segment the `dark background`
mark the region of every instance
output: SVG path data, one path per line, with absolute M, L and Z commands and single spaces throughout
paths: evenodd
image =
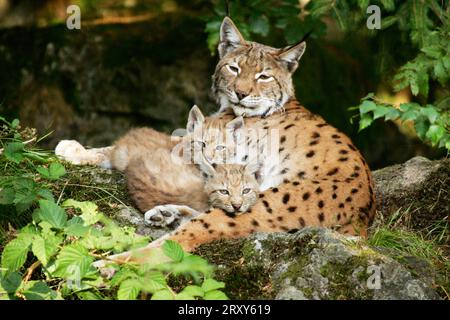
M 108 145 L 132 127 L 149 126 L 169 133 L 176 128 L 184 127 L 189 109 L 196 103 L 206 114 L 218 109 L 210 95 L 211 76 L 218 58 L 208 48 L 205 27 L 208 22 L 218 18 L 216 1 L 137 1 L 67 1 L 63 0 L 43 1 L 24 1 L 0 0 L 0 114 L 10 119 L 18 117 L 23 125 L 36 127 L 41 135 L 54 131 L 42 144 L 47 148 L 53 148 L 60 139 L 75 139 L 88 146 L 95 147 Z M 312 111 L 319 114 L 336 127 L 350 135 L 374 169 L 391 164 L 403 162 L 415 155 L 423 155 L 434 158 L 444 153 L 424 145 L 409 131 L 392 122 L 377 121 L 369 128 L 359 133 L 357 123 L 351 124 L 349 118 L 357 112 L 347 109 L 358 104 L 368 92 L 376 92 L 393 101 L 411 101 L 409 90 L 395 94 L 389 91 L 390 83 L 384 76 L 387 67 L 393 70 L 415 54 L 414 49 L 400 44 L 396 31 L 379 33 L 370 37 L 351 32 L 343 32 L 331 21 L 325 21 L 327 29 L 320 37 L 313 34 L 307 41 L 308 46 L 294 80 L 299 101 Z M 78 3 L 82 10 L 81 30 L 68 30 L 65 25 L 66 9 L 70 3 Z M 266 37 L 253 33 L 252 38 L 270 45 L 287 46 L 284 34 L 288 31 L 274 28 Z

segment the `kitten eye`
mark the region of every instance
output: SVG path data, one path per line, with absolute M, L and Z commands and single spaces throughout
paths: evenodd
M 239 73 L 239 68 L 235 66 L 227 65 L 227 69 L 232 73 L 236 75 Z
M 217 145 L 216 148 L 217 151 L 220 151 L 225 149 L 226 147 L 223 145 Z
M 229 195 L 229 191 L 225 189 L 221 189 L 219 190 L 218 191 L 218 192 L 224 195 Z
M 205 142 L 201 141 L 194 141 L 192 142 L 198 146 L 198 147 L 205 148 L 206 146 Z
M 243 188 L 242 194 L 247 194 L 252 190 L 249 188 L 245 188 L 244 190 Z

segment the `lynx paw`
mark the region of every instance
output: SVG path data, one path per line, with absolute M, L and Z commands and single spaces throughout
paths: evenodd
M 177 207 L 172 205 L 161 205 L 153 208 L 145 213 L 145 223 L 150 226 L 155 227 L 166 227 L 172 225 L 176 222 L 179 222 L 181 218 L 181 215 Z
M 58 143 L 55 149 L 55 154 L 60 158 L 64 160 L 73 164 L 84 164 L 89 156 L 88 152 L 80 143 L 75 140 L 63 140 Z
M 55 149 L 55 154 L 60 158 L 66 161 L 76 165 L 100 165 L 105 168 L 110 168 L 111 166 L 107 154 L 107 152 L 111 150 L 111 147 L 101 148 L 87 149 L 81 145 L 78 141 L 74 140 L 63 140 L 58 143 Z

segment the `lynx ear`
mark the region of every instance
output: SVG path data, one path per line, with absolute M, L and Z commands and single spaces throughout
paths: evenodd
M 225 17 L 221 25 L 220 30 L 220 41 L 218 47 L 219 57 L 222 58 L 228 53 L 234 50 L 240 46 L 245 45 L 246 41 L 245 40 L 235 25 L 229 17 Z
M 205 119 L 200 109 L 195 105 L 191 108 L 191 109 L 189 113 L 187 125 L 187 132 L 192 133 L 197 126 L 201 126 L 203 123 Z
M 226 124 L 226 129 L 231 135 L 232 133 L 233 138 L 237 140 L 238 136 L 239 130 L 244 128 L 244 120 L 242 116 L 239 116 Z
M 288 70 L 292 73 L 297 69 L 298 65 L 298 63 L 304 52 L 306 48 L 306 44 L 304 41 L 295 45 L 286 47 L 287 48 L 282 49 L 280 54 L 279 55 L 279 56 L 283 61 L 287 63 L 287 66 Z
M 199 161 L 198 163 L 200 171 L 204 174 L 205 177 L 211 177 L 215 175 L 216 173 L 214 163 L 213 165 L 209 163 L 206 159 L 203 154 L 199 156 Z

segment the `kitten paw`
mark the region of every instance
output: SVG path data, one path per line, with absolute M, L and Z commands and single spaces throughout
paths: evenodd
M 152 227 L 166 227 L 172 225 L 176 222 L 179 222 L 181 218 L 181 214 L 176 206 L 168 205 L 162 205 L 152 208 L 154 209 L 148 210 L 145 214 L 145 223 Z

